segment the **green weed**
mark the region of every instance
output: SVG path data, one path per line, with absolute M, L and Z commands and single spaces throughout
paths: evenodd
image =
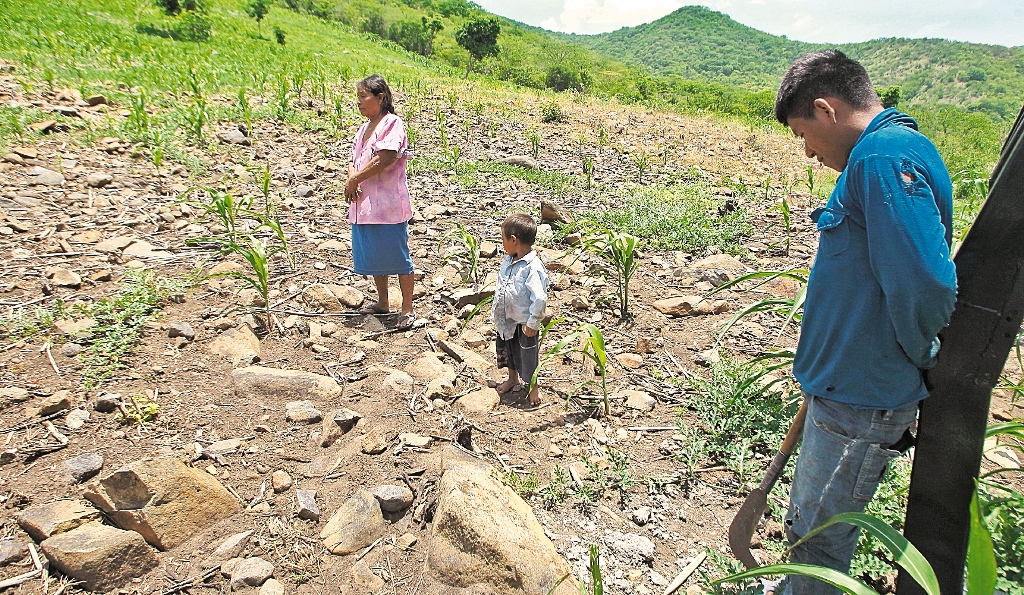
M 539 159 L 540 149 L 540 136 L 536 128 L 531 128 L 526 133 L 526 137 L 530 147 L 531 154 L 535 160 Z
M 559 104 L 554 101 L 547 101 L 541 104 L 540 111 L 541 121 L 545 123 L 560 122 L 564 120 L 565 116 Z

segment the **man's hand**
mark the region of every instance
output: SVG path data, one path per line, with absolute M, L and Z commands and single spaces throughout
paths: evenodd
M 537 330 L 525 325 L 523 325 L 523 331 L 526 336 L 531 337 L 535 336 L 538 334 L 538 330 Z

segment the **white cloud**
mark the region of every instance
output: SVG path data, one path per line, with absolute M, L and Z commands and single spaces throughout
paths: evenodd
M 546 28 L 563 32 L 592 33 L 615 30 L 619 28 L 652 21 L 672 12 L 684 4 L 681 0 L 564 0 L 561 12 L 557 16 L 543 20 L 552 26 L 541 25 Z

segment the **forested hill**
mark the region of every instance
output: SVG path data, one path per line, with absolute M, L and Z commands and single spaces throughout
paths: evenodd
M 554 34 L 560 38 L 571 40 L 623 61 L 645 66 L 655 73 L 743 87 L 751 90 L 774 89 L 790 62 L 803 53 L 824 47 L 836 47 L 862 62 L 878 86 L 900 85 L 906 104 L 951 103 L 1010 119 L 1018 112 L 1024 93 L 1024 49 L 930 39 L 882 39 L 853 44 L 833 45 L 805 43 L 766 33 L 738 23 L 726 15 L 701 7 L 687 6 L 651 23 L 597 35 Z

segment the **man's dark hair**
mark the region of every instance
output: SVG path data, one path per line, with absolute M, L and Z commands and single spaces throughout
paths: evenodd
M 383 113 L 389 113 L 394 114 L 395 110 L 393 104 L 393 99 L 391 90 L 383 77 L 378 74 L 373 74 L 358 83 L 357 86 L 364 89 L 373 95 L 382 99 L 381 108 Z
M 527 214 L 518 213 L 510 215 L 502 222 L 501 227 L 503 235 L 506 239 L 514 236 L 524 245 L 532 246 L 535 242 L 537 230 L 537 226 L 534 220 Z
M 774 115 L 781 124 L 788 125 L 789 117 L 812 118 L 814 114 L 814 99 L 826 97 L 836 97 L 845 101 L 855 108 L 866 108 L 879 103 L 879 99 L 865 69 L 858 63 L 837 50 L 831 49 L 807 54 L 794 61 L 783 78 L 775 102 Z

